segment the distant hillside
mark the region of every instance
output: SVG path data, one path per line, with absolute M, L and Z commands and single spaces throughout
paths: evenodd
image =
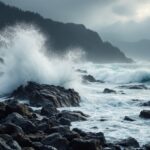
M 148 39 L 144 39 L 136 42 L 114 42 L 114 44 L 115 44 L 120 48 L 122 49 L 124 53 L 125 53 L 129 56 L 133 58 L 148 60 L 150 60 L 150 40 Z
M 108 42 L 103 42 L 102 40 L 97 33 L 88 29 L 86 29 L 86 27 L 82 25 L 70 23 L 67 23 L 67 24 L 54 21 L 50 19 L 46 19 L 39 15 L 39 14 L 27 11 L 23 11 L 17 8 L 10 6 L 4 4 L 4 3 L 0 2 L 0 30 L 8 25 L 15 25 L 13 24 L 22 22 L 34 24 L 38 26 L 42 32 L 46 35 L 48 39 L 47 46 L 49 46 L 49 42 L 53 48 L 54 48 L 56 53 L 62 53 L 67 49 L 69 48 L 80 47 L 86 51 L 87 57 L 89 60 L 97 62 L 131 62 L 131 59 L 128 59 L 119 49 Z

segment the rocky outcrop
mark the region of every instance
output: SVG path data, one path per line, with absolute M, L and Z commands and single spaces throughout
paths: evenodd
M 82 77 L 84 82 L 95 82 L 104 83 L 104 82 L 100 80 L 96 80 L 92 75 L 83 75 Z
M 129 121 L 135 121 L 135 120 L 127 116 L 126 117 L 125 115 L 124 120 Z
M 88 115 L 85 114 L 79 111 L 64 111 L 60 112 L 52 105 L 43 106 L 39 111 L 33 110 L 29 106 L 25 104 L 21 104 L 16 100 L 11 99 L 7 101 L 0 103 L 1 109 L 4 110 L 0 112 L 5 114 L 3 116 L 1 113 L 0 122 L 0 149 L 9 150 L 85 150 L 100 150 L 123 149 L 121 148 L 130 149 L 139 148 L 139 143 L 133 138 L 125 139 L 115 143 L 108 143 L 105 138 L 104 134 L 102 132 L 94 133 L 90 132 L 86 132 L 76 128 L 72 130 L 70 128 L 72 121 L 83 121 L 87 119 Z M 141 150 L 148 149 L 150 145 L 146 144 Z M 10 108 L 12 109 L 5 109 Z M 26 109 L 19 109 L 24 108 Z
M 150 119 L 150 110 L 143 110 L 139 113 L 141 114 L 139 115 L 141 118 Z
M 21 86 L 12 93 L 11 97 L 13 97 L 21 100 L 22 99 L 29 100 L 29 102 L 31 106 L 35 106 L 39 107 L 40 106 L 44 106 L 49 104 L 54 106 L 55 107 L 73 106 L 79 106 L 80 98 L 79 94 L 72 89 L 65 90 L 67 89 L 64 88 L 59 86 L 49 85 L 45 85 L 39 84 L 32 82 L 28 82 L 26 86 Z
M 116 91 L 111 89 L 105 88 L 103 92 L 103 93 L 108 94 L 113 93 L 114 94 L 118 93 Z
M 121 140 L 122 141 L 117 142 L 117 146 L 118 145 L 125 147 L 129 147 L 132 148 L 130 147 L 135 148 L 139 148 L 140 146 L 136 139 L 135 139 L 131 137 L 129 137 L 129 138 Z

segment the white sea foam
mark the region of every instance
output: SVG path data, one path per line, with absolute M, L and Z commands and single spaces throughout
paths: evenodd
M 6 93 L 10 92 L 16 88 L 20 85 L 24 84 L 28 81 L 34 81 L 40 83 L 47 84 L 51 84 L 63 86 L 67 88 L 75 88 L 79 86 L 80 80 L 76 73 L 73 69 L 74 60 L 78 57 L 79 57 L 79 53 L 78 52 L 76 57 L 74 53 L 70 53 L 65 56 L 60 58 L 58 57 L 49 56 L 49 58 L 44 54 L 46 50 L 45 45 L 44 47 L 45 42 L 45 38 L 44 37 L 38 30 L 31 26 L 20 25 L 12 28 L 8 28 L 4 31 L 1 34 L 1 41 L 7 45 L 7 46 L 0 49 L 0 55 L 4 60 L 4 65 L 1 66 L 1 72 L 4 72 L 4 75 L 0 77 L 0 92 L 2 93 Z
M 83 69 L 87 70 L 89 74 L 93 75 L 96 79 L 102 80 L 106 82 L 113 83 L 139 83 L 150 82 L 150 65 L 147 61 L 147 63 L 142 63 L 124 64 L 98 64 L 96 65 L 91 63 L 83 65 Z

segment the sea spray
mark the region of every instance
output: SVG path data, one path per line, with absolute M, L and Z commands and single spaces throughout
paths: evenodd
M 88 73 L 94 76 L 97 80 L 101 80 L 108 83 L 117 84 L 115 83 L 120 84 L 137 83 L 146 83 L 150 82 L 150 66 L 149 62 L 138 62 L 140 63 L 122 64 L 116 64 L 118 63 L 110 64 L 101 64 L 85 63 L 82 67 L 83 70 L 87 70 Z
M 0 35 L 2 44 L 3 42 L 5 46 L 6 47 L 1 47 L 0 50 L 0 57 L 4 60 L 4 64 L 2 65 L 1 66 L 1 70 L 4 74 L 0 78 L 0 93 L 9 93 L 11 92 L 19 86 L 27 83 L 27 81 L 33 81 L 44 84 L 50 84 L 63 86 L 67 88 L 79 88 L 80 80 L 79 76 L 78 76 L 73 68 L 74 63 L 74 59 L 71 59 L 71 55 L 69 53 L 69 59 L 67 54 L 64 58 L 50 56 L 49 58 L 44 54 L 47 50 L 45 47 L 45 37 L 41 34 L 39 30 L 32 26 L 18 25 L 18 26 L 6 28 Z

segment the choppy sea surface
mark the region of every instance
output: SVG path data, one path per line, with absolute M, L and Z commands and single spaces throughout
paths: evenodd
M 32 81 L 44 84 L 50 84 L 62 86 L 66 88 L 74 88 L 81 96 L 81 102 L 80 107 L 72 108 L 63 108 L 61 109 L 80 110 L 89 115 L 90 116 L 87 121 L 81 122 L 76 122 L 72 123 L 72 128 L 78 127 L 85 131 L 100 132 L 98 131 L 104 132 L 107 140 L 114 141 L 128 137 L 136 138 L 140 144 L 144 144 L 150 142 L 150 120 L 146 120 L 139 117 L 140 111 L 144 109 L 149 110 L 150 107 L 144 107 L 139 105 L 150 100 L 150 63 L 148 62 L 143 63 L 121 64 L 97 64 L 82 62 L 82 58 L 76 49 L 67 54 L 62 58 L 56 57 L 50 53 L 47 58 L 47 54 L 46 51 L 52 51 L 45 48 L 45 36 L 34 27 L 23 28 L 22 26 L 17 26 L 0 33 L 1 38 L 0 40 L 4 43 L 5 47 L 0 47 L 0 57 L 3 61 L 0 65 L 0 101 L 4 101 L 5 99 L 3 95 L 10 93 L 19 86 L 27 83 L 27 81 Z M 83 83 L 81 80 L 81 76 L 85 74 L 92 75 L 95 79 L 104 81 L 104 83 Z M 149 89 L 123 89 L 118 86 L 125 85 L 138 85 L 140 84 L 145 85 Z M 104 94 L 103 91 L 106 87 L 117 91 L 116 94 Z M 136 121 L 131 122 L 123 120 L 125 116 L 129 116 Z M 88 73 L 81 73 L 74 70 L 80 69 Z
M 136 138 L 141 145 L 150 142 L 150 120 L 143 119 L 139 117 L 140 111 L 145 110 L 149 110 L 150 107 L 141 106 L 141 104 L 145 102 L 150 101 L 150 86 L 149 82 L 150 76 L 150 64 L 146 63 L 146 64 L 142 63 L 126 64 L 96 64 L 88 63 L 90 64 L 84 64 L 77 67 L 83 70 L 88 72 L 86 74 L 93 75 L 97 80 L 101 80 L 106 83 L 84 83 L 82 86 L 82 91 L 81 93 L 82 97 L 82 101 L 80 107 L 62 108 L 69 110 L 79 110 L 91 116 L 86 120 L 88 121 L 76 122 L 72 123 L 72 128 L 79 128 L 85 131 L 100 132 L 104 132 L 107 140 L 111 141 L 115 141 L 126 138 L 131 137 Z M 137 89 L 119 88 L 123 85 L 127 86 L 132 85 L 145 85 L 148 89 Z M 104 94 L 103 91 L 106 88 L 112 89 L 116 91 L 116 94 L 113 93 L 109 94 Z M 128 121 L 124 120 L 125 115 L 131 118 L 136 121 Z

